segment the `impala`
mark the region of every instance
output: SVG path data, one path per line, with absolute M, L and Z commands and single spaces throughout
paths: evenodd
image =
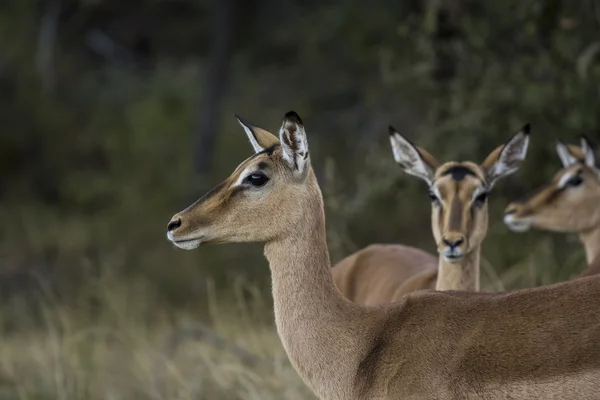
M 585 248 L 588 268 L 579 275 L 584 276 L 600 273 L 600 169 L 598 165 L 594 148 L 590 140 L 585 137 L 580 137 L 581 147 L 565 144 L 559 141 L 556 145 L 556 151 L 563 165 L 562 169 L 557 172 L 550 183 L 538 189 L 528 196 L 508 205 L 505 211 L 504 221 L 509 228 L 517 232 L 522 232 L 534 228 L 558 232 L 577 233 Z
M 395 160 L 407 173 L 419 177 L 427 182 L 432 203 L 432 229 L 439 255 L 438 269 L 435 257 L 419 249 L 400 245 L 372 245 L 347 257 L 333 267 L 332 271 L 335 283 L 346 298 L 360 304 L 375 305 L 389 303 L 397 300 L 407 293 L 424 289 L 480 291 L 480 259 L 481 245 L 487 233 L 488 223 L 487 197 L 492 187 L 497 180 L 516 171 L 525 158 L 529 140 L 530 125 L 526 125 L 504 145 L 498 147 L 479 165 L 473 162 L 448 162 L 441 164 L 427 151 L 413 144 L 390 127 L 390 139 Z M 496 172 L 491 170 L 499 152 L 514 154 L 510 159 L 511 165 Z
M 256 153 L 241 163 L 228 178 L 186 209 L 173 216 L 167 227 L 167 238 L 180 249 L 193 250 L 202 244 L 234 242 L 262 242 L 271 272 L 276 327 L 285 350 L 297 372 L 321 399 L 590 399 L 598 396 L 600 387 L 600 275 L 548 286 L 503 293 L 477 293 L 450 291 L 416 291 L 389 305 L 370 308 L 345 299 L 333 282 L 325 232 L 325 219 L 322 195 L 310 162 L 308 143 L 304 126 L 296 113 L 288 112 L 284 118 L 278 137 L 241 120 Z M 486 183 L 503 174 L 521 154 L 498 150 L 488 164 Z M 417 155 L 416 149 L 407 148 L 407 152 Z
M 346 298 L 356 303 L 367 305 L 380 305 L 394 302 L 406 294 L 416 290 L 436 288 L 438 274 L 437 265 L 437 257 L 417 248 L 399 244 L 372 244 L 344 258 L 332 267 L 332 273 L 335 284 Z

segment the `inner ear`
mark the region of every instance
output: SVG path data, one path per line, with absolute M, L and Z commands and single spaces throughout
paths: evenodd
M 583 134 L 580 139 L 582 152 L 585 162 L 587 166 L 594 169 L 598 169 L 596 163 L 595 147 L 589 139 Z
M 390 141 L 395 160 L 406 173 L 420 178 L 426 181 L 429 186 L 434 181 L 435 171 L 439 164 L 435 158 L 430 153 L 423 149 L 416 146 L 397 132 L 392 126 L 389 127 Z
M 529 141 L 530 126 L 527 124 L 505 144 L 494 149 L 481 165 L 486 175 L 487 184 L 490 188 L 501 178 L 509 175 L 515 172 L 525 159 L 527 152 Z
M 299 115 L 293 111 L 289 111 L 284 117 L 282 125 L 280 129 L 280 141 L 282 152 L 282 156 L 284 160 L 288 165 L 296 176 L 303 176 L 308 169 L 310 162 L 307 137 L 303 123 Z
M 572 153 L 568 145 L 567 145 L 560 140 L 556 142 L 556 151 L 559 158 L 564 168 L 569 167 L 579 162 L 578 158 L 574 155 Z
M 240 124 L 243 128 L 251 144 L 256 153 L 260 152 L 275 145 L 279 143 L 279 139 L 274 135 L 267 131 L 261 128 L 255 126 L 240 116 L 236 114 L 236 118 Z

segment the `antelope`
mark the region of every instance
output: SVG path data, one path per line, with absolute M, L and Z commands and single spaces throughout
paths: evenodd
M 287 355 L 300 376 L 319 398 L 331 400 L 366 399 L 592 399 L 600 392 L 600 275 L 546 286 L 501 293 L 478 293 L 454 291 L 416 291 L 391 304 L 375 307 L 356 304 L 344 298 L 333 282 L 326 238 L 323 198 L 311 165 L 305 127 L 297 113 L 290 111 L 285 116 L 278 137 L 239 118 L 256 153 L 241 163 L 229 177 L 187 208 L 173 216 L 167 227 L 167 239 L 178 248 L 191 250 L 208 243 L 261 242 L 270 267 L 276 329 Z M 509 169 L 523 154 L 510 151 L 497 151 L 488 162 L 485 178 L 479 185 L 484 188 Z M 429 178 L 419 151 L 409 143 L 401 149 L 415 165 L 411 170 Z
M 504 222 L 512 230 L 516 232 L 523 232 L 533 228 L 566 233 L 577 233 L 585 249 L 588 266 L 579 276 L 586 276 L 600 273 L 600 170 L 592 142 L 583 135 L 580 139 L 581 147 L 568 145 L 558 141 L 556 145 L 556 151 L 563 166 L 555 175 L 550 183 L 538 189 L 524 198 L 509 204 L 505 209 Z
M 432 202 L 431 224 L 439 255 L 438 268 L 434 268 L 436 261 L 433 255 L 412 247 L 397 245 L 372 245 L 347 257 L 332 268 L 334 281 L 344 296 L 355 302 L 370 305 L 390 303 L 413 291 L 426 289 L 480 291 L 480 259 L 481 245 L 487 233 L 488 221 L 487 197 L 493 185 L 501 178 L 515 172 L 525 158 L 529 141 L 530 127 L 528 123 L 504 145 L 498 147 L 479 165 L 473 162 L 448 162 L 441 164 L 427 151 L 414 145 L 390 126 L 389 130 L 391 144 L 395 160 L 407 173 L 425 180 L 430 188 L 429 195 Z M 486 180 L 486 171 L 493 167 L 497 159 L 497 152 L 515 153 L 511 165 Z
M 435 288 L 438 274 L 437 268 L 437 258 L 433 255 L 418 248 L 397 244 L 372 244 L 346 257 L 332 267 L 332 273 L 335 285 L 346 298 L 356 303 L 367 305 L 381 305 L 396 301 L 407 293 L 417 290 Z

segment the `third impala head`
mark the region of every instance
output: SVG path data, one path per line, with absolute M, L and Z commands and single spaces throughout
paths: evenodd
M 488 223 L 487 200 L 488 193 L 499 179 L 515 172 L 526 157 L 529 139 L 529 125 L 525 125 L 521 131 L 516 134 L 505 144 L 498 147 L 480 164 L 468 161 L 440 163 L 428 152 L 416 146 L 397 132 L 394 128 L 390 127 L 390 138 L 396 162 L 408 173 L 422 179 L 427 183 L 432 204 L 432 228 L 439 254 L 448 262 L 458 262 L 464 256 L 480 246 L 487 232 Z
M 305 130 L 300 118 L 295 112 L 290 112 L 285 115 L 278 137 L 237 117 L 255 150 L 254 155 L 242 162 L 228 178 L 186 209 L 174 215 L 168 225 L 168 239 L 178 247 L 189 250 L 197 247 L 202 243 L 247 242 L 267 242 L 289 234 L 291 230 L 303 223 L 307 207 L 314 215 L 314 200 L 319 190 L 311 167 Z
M 550 183 L 536 190 L 527 197 L 509 204 L 505 211 L 504 221 L 511 230 L 521 232 L 525 231 L 532 227 L 542 229 L 559 232 L 573 232 L 582 233 L 600 226 L 600 173 L 593 145 L 586 137 L 581 137 L 581 147 L 565 144 L 557 141 L 556 150 L 563 165 L 562 169 L 557 172 Z

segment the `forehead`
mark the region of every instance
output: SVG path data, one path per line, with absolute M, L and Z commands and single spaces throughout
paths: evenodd
M 576 174 L 582 173 L 584 169 L 586 169 L 584 165 L 580 163 L 578 163 L 565 168 L 564 168 L 560 170 L 554 175 L 553 180 L 554 183 L 558 182 L 565 176 L 572 176 Z
M 265 169 L 276 166 L 276 161 L 280 159 L 280 145 L 274 145 L 260 152 L 254 154 L 242 162 L 235 170 L 231 176 L 232 180 L 244 171 L 249 168 L 256 169 Z
M 581 148 L 578 146 L 567 144 L 567 147 L 572 156 L 573 156 L 581 162 L 585 161 L 585 155 Z
M 597 174 L 589 167 L 582 162 L 581 162 L 559 170 L 555 175 L 552 180 L 552 184 L 556 186 L 560 187 L 564 186 L 565 182 L 576 175 L 580 175 L 586 177 L 593 177 L 595 182 L 599 182 L 600 180 Z
M 449 162 L 442 165 L 436 170 L 434 184 L 443 185 L 451 183 L 462 183 L 462 186 L 472 187 L 479 186 L 485 183 L 485 179 L 483 171 L 477 164 L 470 162 Z

